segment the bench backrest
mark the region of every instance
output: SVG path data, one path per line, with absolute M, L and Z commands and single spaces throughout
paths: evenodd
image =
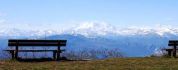
M 8 40 L 8 46 L 12 46 L 10 47 L 15 46 L 66 46 L 66 44 L 67 40 L 20 40 L 15 39 L 11 40 Z
M 178 46 L 178 40 L 170 40 L 168 44 L 168 46 Z

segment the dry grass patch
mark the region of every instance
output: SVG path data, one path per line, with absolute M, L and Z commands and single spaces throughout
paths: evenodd
M 44 62 L 21 62 L 8 60 L 6 61 L 1 61 L 0 63 L 0 70 L 144 70 L 142 69 L 147 70 L 178 70 L 178 59 L 172 58 L 113 58 L 111 59 L 102 60 L 84 61 L 66 61 L 58 62 L 54 61 Z

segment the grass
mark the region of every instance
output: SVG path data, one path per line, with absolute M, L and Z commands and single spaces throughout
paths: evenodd
M 178 58 L 164 58 L 152 57 L 149 57 L 145 58 L 114 58 L 103 60 L 84 61 L 64 61 L 58 62 L 54 61 L 36 62 L 22 62 L 11 60 L 0 61 L 0 70 L 178 70 Z

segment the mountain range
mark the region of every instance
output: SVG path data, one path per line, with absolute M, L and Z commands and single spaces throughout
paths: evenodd
M 86 22 L 88 23 L 84 23 L 73 26 L 72 27 L 67 29 L 45 30 L 31 30 L 25 31 L 27 30 L 14 29 L 16 28 L 10 29 L 1 29 L 0 32 L 0 38 L 1 50 L 7 48 L 7 40 L 10 39 L 65 39 L 68 41 L 67 44 L 66 50 L 70 50 L 89 49 L 119 49 L 117 50 L 121 52 L 127 57 L 142 57 L 149 56 L 153 54 L 160 54 L 163 52 L 159 51 L 163 48 L 169 47 L 167 45 L 167 44 L 169 40 L 177 40 L 178 38 L 178 29 L 170 27 L 162 26 L 161 26 L 154 28 L 149 28 L 145 27 L 139 28 L 141 27 L 135 27 L 121 28 L 115 27 L 109 24 L 104 23 L 100 23 Z

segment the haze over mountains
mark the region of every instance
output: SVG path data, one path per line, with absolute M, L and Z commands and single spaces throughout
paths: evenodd
M 19 39 L 44 39 L 67 39 L 68 41 L 66 49 L 68 50 L 87 49 L 100 49 L 104 48 L 111 49 L 119 49 L 118 51 L 122 52 L 125 56 L 134 57 L 141 57 L 148 56 L 155 53 L 161 53 L 160 50 L 162 48 L 168 47 L 167 44 L 168 40 L 173 39 L 178 39 L 178 29 L 175 28 L 162 26 L 154 28 L 142 27 L 137 27 L 119 28 L 106 23 L 99 23 L 87 22 L 85 23 L 79 24 L 67 29 L 45 30 L 29 30 L 29 31 L 17 29 L 13 28 L 14 29 L 1 29 L 0 32 L 0 39 L 1 49 L 3 49 L 7 47 L 7 40 L 16 38 Z

